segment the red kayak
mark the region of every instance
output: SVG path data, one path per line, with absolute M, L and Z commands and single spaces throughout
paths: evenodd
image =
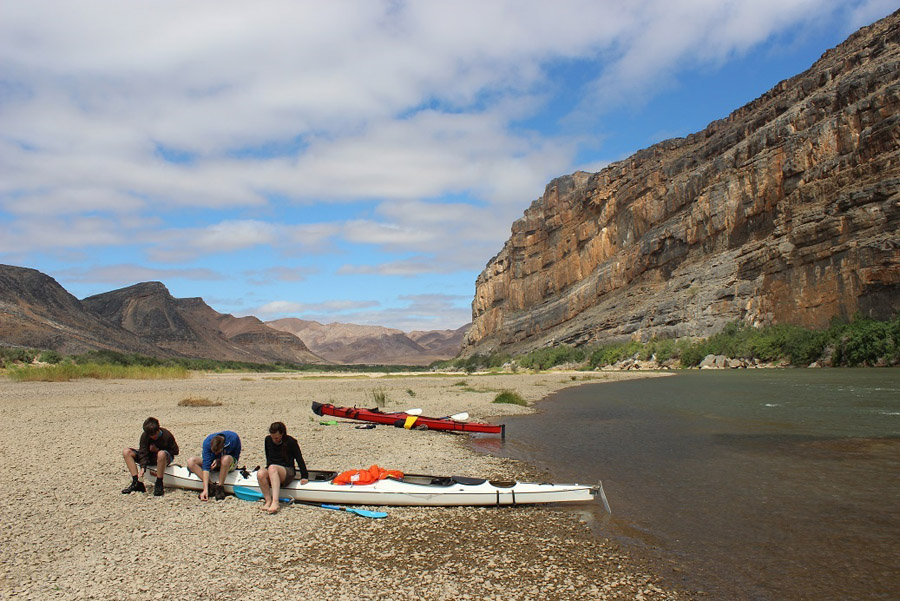
M 369 409 L 344 407 L 337 407 L 331 404 L 318 403 L 314 401 L 311 408 L 318 416 L 326 415 L 395 426 L 410 429 L 422 429 L 500 434 L 505 437 L 505 424 L 496 425 L 485 423 L 456 421 L 448 417 L 436 418 L 417 415 L 412 415 L 402 412 L 383 412 L 376 408 Z

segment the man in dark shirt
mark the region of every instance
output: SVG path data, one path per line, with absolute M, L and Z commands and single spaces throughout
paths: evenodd
M 301 476 L 300 485 L 307 484 L 309 475 L 308 471 L 296 439 L 286 434 L 286 426 L 281 422 L 273 422 L 269 429 L 270 434 L 265 438 L 265 449 L 267 465 L 266 469 L 257 471 L 258 482 L 264 497 L 264 504 L 262 510 L 273 514 L 277 512 L 280 506 L 279 499 L 280 487 L 292 481 L 296 477 L 295 462 L 300 471 Z
M 166 428 L 161 428 L 158 420 L 154 417 L 148 417 L 143 424 L 143 432 L 140 439 L 138 449 L 129 448 L 124 449 L 123 454 L 124 459 L 132 478 L 132 483 L 121 491 L 124 495 L 133 492 L 146 492 L 145 486 L 140 480 L 148 466 L 155 465 L 157 470 L 157 479 L 154 488 L 154 496 L 160 496 L 164 494 L 163 482 L 165 467 L 170 464 L 179 451 L 177 443 L 173 435 Z

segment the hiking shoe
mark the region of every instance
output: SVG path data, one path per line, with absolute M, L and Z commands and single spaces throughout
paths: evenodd
M 146 492 L 145 486 L 142 482 L 138 481 L 137 482 L 133 482 L 128 486 L 122 490 L 122 494 L 129 494 L 133 492 Z
M 224 487 L 220 485 L 215 485 L 215 499 L 219 501 L 224 500 L 225 498 L 225 494 Z
M 164 496 L 164 488 L 163 481 L 157 478 L 154 488 L 153 492 L 154 496 Z

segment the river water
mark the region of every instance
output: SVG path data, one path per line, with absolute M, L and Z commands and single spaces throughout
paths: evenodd
M 539 404 L 540 414 L 507 419 L 507 439 L 501 444 L 486 438 L 472 440 L 477 449 L 520 459 L 547 470 L 556 481 L 590 483 L 602 480 L 613 514 L 607 517 L 600 503 L 570 508 L 589 521 L 600 536 L 610 537 L 659 564 L 662 576 L 717 599 L 777 600 L 810 599 L 897 599 L 900 594 L 900 369 L 790 370 L 691 371 L 669 377 L 586 385 L 561 391 Z

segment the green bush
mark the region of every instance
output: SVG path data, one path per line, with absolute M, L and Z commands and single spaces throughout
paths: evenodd
M 896 355 L 896 345 L 894 341 L 894 333 L 895 323 L 887 322 L 880 322 L 869 319 L 858 318 L 841 329 L 835 341 L 835 361 L 847 366 L 874 365 L 881 360 L 892 360 Z
M 0 348 L 0 366 L 7 367 L 19 363 L 32 363 L 39 355 L 40 351 L 30 348 L 12 347 L 10 348 Z
M 593 350 L 588 358 L 588 364 L 594 368 L 611 365 L 636 354 L 642 354 L 644 350 L 644 345 L 636 341 L 628 341 L 630 342 L 617 343 L 601 346 Z
M 63 359 L 62 355 L 56 351 L 51 350 L 47 350 L 40 353 L 38 360 L 43 363 L 56 364 L 60 363 Z
M 527 406 L 527 401 L 514 391 L 508 390 L 504 390 L 498 394 L 492 402 L 500 404 L 512 404 L 524 406 Z
M 516 358 L 518 365 L 527 369 L 545 370 L 555 366 L 567 363 L 578 363 L 584 361 L 585 357 L 585 353 L 583 349 L 570 346 L 571 345 L 561 345 L 561 346 L 538 349 L 527 354 Z
M 679 341 L 678 347 L 679 349 L 679 358 L 681 366 L 686 368 L 695 367 L 700 364 L 704 357 L 710 354 L 707 341 L 703 340 L 694 342 L 684 339 Z

